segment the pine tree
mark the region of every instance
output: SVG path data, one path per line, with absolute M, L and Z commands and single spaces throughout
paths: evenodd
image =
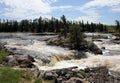
M 116 32 L 119 32 L 120 34 L 120 24 L 118 20 L 114 21 L 116 22 Z
M 76 49 L 79 50 L 81 45 L 82 45 L 83 41 L 83 33 L 81 31 L 80 27 L 74 25 L 70 28 L 69 37 L 69 43 L 72 49 Z
M 61 19 L 63 26 L 63 34 L 65 37 L 66 38 L 67 37 L 68 27 L 66 17 L 63 15 L 61 18 Z

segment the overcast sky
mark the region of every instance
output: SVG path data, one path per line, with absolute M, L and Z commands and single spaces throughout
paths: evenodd
M 44 17 L 51 18 L 51 16 L 58 18 L 60 18 L 63 14 L 65 15 L 67 19 L 74 20 L 82 20 L 92 22 L 99 22 L 107 24 L 114 24 L 116 19 L 120 21 L 120 0 L 0 0 L 0 18 L 3 19 L 14 19 L 18 20 L 25 19 L 31 19 L 38 18 L 40 16 Z

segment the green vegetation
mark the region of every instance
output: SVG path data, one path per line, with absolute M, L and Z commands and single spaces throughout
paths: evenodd
M 8 68 L 2 68 L 4 67 L 0 68 L 0 82 L 3 83 L 19 83 L 21 79 L 21 75 L 22 76 L 24 72 L 20 70 L 15 70 Z
M 84 79 L 85 78 L 89 77 L 89 74 L 88 73 L 84 73 L 86 72 L 82 70 L 79 70 L 79 72 L 83 77 L 84 75 Z
M 7 56 L 10 54 L 8 52 L 1 50 L 0 51 L 0 65 L 3 61 L 7 61 Z
M 42 83 L 42 80 L 38 79 L 36 79 L 34 83 Z
M 22 70 L 16 70 L 6 67 L 0 67 L 0 83 L 42 83 L 42 81 L 34 76 L 33 74 L 26 72 Z
M 108 32 L 112 32 L 112 33 L 116 32 L 116 30 L 115 26 L 108 26 L 107 28 Z
M 69 37 L 68 35 L 69 40 L 68 41 L 72 49 L 77 49 L 78 51 L 83 43 L 83 33 L 81 31 L 80 27 L 74 26 L 71 28 L 70 27 Z

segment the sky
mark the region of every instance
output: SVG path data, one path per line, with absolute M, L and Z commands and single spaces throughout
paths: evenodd
M 51 18 L 52 16 L 58 18 L 59 18 L 63 15 L 65 15 L 68 20 L 72 20 L 79 21 L 84 20 L 86 23 L 86 21 L 90 22 L 94 22 L 96 23 L 100 22 L 104 24 L 110 24 L 108 25 L 115 24 L 115 20 L 119 20 L 120 22 L 120 0 L 0 0 L 0 19 L 18 20 L 27 19 L 32 19 L 39 18 L 41 16 L 45 18 Z

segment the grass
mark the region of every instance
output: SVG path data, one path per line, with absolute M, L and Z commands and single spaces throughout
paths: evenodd
M 115 27 L 111 26 L 109 26 L 108 28 L 107 26 L 108 32 L 114 32 L 112 33 L 116 32 Z
M 18 70 L 14 70 L 9 68 L 1 67 L 0 70 L 0 83 L 19 83 L 21 79 L 22 74 L 23 76 L 24 71 Z
M 43 83 L 43 82 L 32 74 L 22 70 L 16 70 L 6 67 L 0 67 L 0 83 Z
M 8 52 L 1 50 L 0 51 L 0 65 L 4 60 L 5 62 L 7 60 L 7 56 L 10 54 Z

